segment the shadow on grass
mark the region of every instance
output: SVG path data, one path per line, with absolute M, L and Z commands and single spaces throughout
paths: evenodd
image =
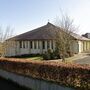
M 43 59 L 42 55 L 38 54 L 23 54 L 25 55 L 16 56 L 8 57 L 11 58 L 17 58 L 22 59 L 35 60 L 43 60 Z

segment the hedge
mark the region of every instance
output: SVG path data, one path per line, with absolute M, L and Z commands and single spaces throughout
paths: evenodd
M 17 59 L 11 58 L 13 59 L 5 58 L 1 58 L 0 61 L 0 68 L 11 72 L 16 73 L 23 75 L 28 76 L 35 78 L 41 79 L 54 82 L 60 84 L 60 85 L 64 85 L 70 87 L 79 88 L 79 90 L 90 90 L 90 65 L 83 65 L 66 63 L 46 61 L 31 61 L 33 60 L 28 61 L 21 59 Z

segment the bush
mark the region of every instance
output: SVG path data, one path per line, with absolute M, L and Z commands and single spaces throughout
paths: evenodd
M 43 54 L 43 59 L 46 60 L 50 60 L 51 59 L 50 54 L 51 53 L 45 52 L 45 54 Z
M 60 53 L 57 49 L 54 51 L 50 50 L 52 49 L 47 49 L 49 50 L 43 54 L 43 58 L 44 60 L 48 60 L 61 59 L 63 56 L 64 55 Z M 64 58 L 67 58 L 75 55 L 74 54 L 74 53 L 70 51 L 66 51 L 68 52 L 65 52 L 64 56 L 66 57 Z
M 65 57 L 67 58 L 71 56 L 67 53 L 65 53 Z
M 51 49 L 47 49 L 49 50 L 43 54 L 43 59 L 46 60 L 50 60 L 55 59 L 55 54 Z
M 64 85 L 70 87 L 79 88 L 79 90 L 90 90 L 90 65 L 86 65 L 72 64 L 67 64 L 58 62 L 38 61 L 39 62 L 31 61 L 27 61 L 23 59 L 22 60 L 20 59 L 2 59 L 4 58 L 0 59 L 0 69 L 2 69 L 6 70 L 10 72 L 12 72 L 23 75 L 26 76 L 24 75 L 29 76 L 34 78 L 43 79 L 49 81 L 51 81 L 57 83 L 61 85 Z
M 74 53 L 71 51 L 67 51 L 67 54 L 70 56 L 68 57 L 74 56 Z

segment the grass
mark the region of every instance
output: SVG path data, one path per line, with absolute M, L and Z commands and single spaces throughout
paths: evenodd
M 28 59 L 33 60 L 41 60 L 39 61 L 43 60 L 43 57 L 41 56 L 32 56 L 30 57 L 26 57 L 27 60 L 30 60 Z
M 22 56 L 15 56 L 15 57 L 13 57 L 13 58 L 18 58 L 18 59 L 26 59 L 26 60 L 39 60 L 40 61 L 43 60 L 43 58 L 42 55 L 22 55 Z M 12 57 L 11 58 L 12 58 Z

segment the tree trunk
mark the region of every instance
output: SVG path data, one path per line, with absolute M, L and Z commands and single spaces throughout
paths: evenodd
M 65 62 L 65 55 L 62 55 L 62 62 Z

